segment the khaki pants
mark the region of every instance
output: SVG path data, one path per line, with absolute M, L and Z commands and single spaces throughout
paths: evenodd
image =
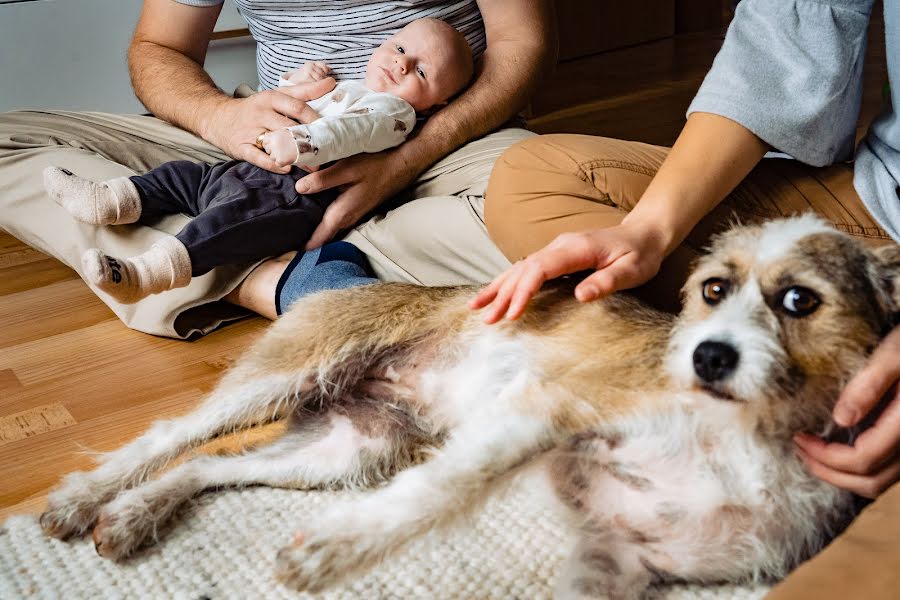
M 492 239 L 512 262 L 546 245 L 561 232 L 613 226 L 636 204 L 669 150 L 649 145 L 589 136 L 551 135 L 529 139 L 509 149 L 497 162 L 487 190 L 485 216 Z M 711 234 L 727 226 L 735 216 L 746 223 L 803 211 L 815 211 L 842 230 L 874 244 L 888 243 L 891 239 L 879 228 L 863 207 L 852 185 L 852 167 L 844 164 L 817 170 L 789 160 L 764 160 L 730 196 L 695 229 L 680 249 L 664 264 L 659 276 L 639 291 L 646 299 L 667 307 L 677 302 L 677 291 L 684 280 L 691 260 L 703 247 Z M 816 557 L 801 567 L 770 594 L 769 598 L 780 600 L 846 599 L 891 600 L 900 597 L 900 484 L 896 484 L 860 514 L 848 530 Z
M 171 215 L 150 226 L 137 225 L 98 227 L 77 223 L 44 192 L 41 173 L 47 165 L 62 166 L 81 176 L 99 181 L 144 172 L 172 160 L 218 162 L 227 158 L 219 149 L 180 129 L 153 117 L 49 111 L 0 113 L 0 227 L 26 243 L 64 262 L 80 273 L 82 252 L 94 246 L 113 256 L 130 256 L 142 252 L 160 237 L 178 232 L 185 224 L 187 216 Z M 494 161 L 508 146 L 534 134 L 520 129 L 505 129 L 466 145 L 426 171 L 406 196 L 420 199 L 363 224 L 347 237 L 370 257 L 376 273 L 384 279 L 433 285 L 485 282 L 509 264 L 489 240 L 482 219 L 482 197 Z M 247 312 L 219 300 L 238 285 L 255 264 L 222 267 L 192 281 L 188 287 L 153 296 L 134 305 L 123 305 L 94 290 L 127 326 L 147 333 L 180 338 L 210 331 L 223 322 L 243 315 Z

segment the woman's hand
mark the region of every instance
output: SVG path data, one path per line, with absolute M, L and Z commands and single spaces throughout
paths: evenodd
M 625 219 L 619 226 L 575 233 L 562 233 L 547 246 L 513 265 L 482 290 L 468 305 L 473 309 L 487 308 L 484 321 L 490 324 L 505 318 L 514 320 L 522 315 L 529 301 L 545 282 L 560 276 L 590 269 L 595 271 L 579 283 L 575 290 L 576 299 L 583 302 L 595 300 L 619 290 L 637 286 L 651 279 L 659 270 L 668 242 L 667 236 L 643 224 Z
M 264 91 L 247 98 L 237 99 L 229 98 L 209 120 L 210 129 L 202 132 L 204 137 L 234 158 L 246 161 L 275 173 L 288 173 L 291 165 L 280 165 L 256 145 L 257 137 L 267 132 L 281 130 L 301 123 L 309 124 L 320 116 L 305 103 L 333 90 L 335 83 L 334 79 L 327 78 L 320 81 Z
M 882 342 L 870 358 L 868 365 L 849 382 L 834 408 L 833 417 L 838 425 L 848 427 L 857 424 L 884 398 L 888 404 L 873 426 L 859 435 L 853 446 L 837 443 L 828 443 L 817 437 L 799 433 L 795 438 L 799 455 L 812 474 L 827 482 L 865 497 L 874 498 L 900 479 L 900 389 L 897 384 L 900 379 L 900 327 L 896 327 Z

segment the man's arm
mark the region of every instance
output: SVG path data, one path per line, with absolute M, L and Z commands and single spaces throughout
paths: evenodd
M 340 186 L 345 190 L 327 209 L 322 222 L 311 237 L 308 247 L 319 247 L 341 230 L 351 226 L 370 210 L 412 183 L 428 167 L 465 143 L 497 128 L 521 110 L 544 75 L 555 64 L 558 44 L 552 3 L 548 0 L 478 0 L 485 26 L 487 48 L 478 66 L 475 80 L 465 92 L 429 119 L 420 130 L 398 148 L 375 155 L 363 155 L 346 159 L 333 166 L 299 180 L 297 190 L 302 193 L 312 193 Z
M 283 172 L 266 154 L 254 146 L 254 141 L 260 133 L 314 120 L 318 115 L 303 101 L 317 97 L 333 88 L 334 80 L 329 78 L 312 84 L 295 86 L 287 90 L 265 92 L 246 99 L 234 99 L 218 89 L 203 67 L 211 35 L 222 6 L 199 7 L 180 4 L 171 0 L 145 0 L 128 52 L 129 70 L 136 95 L 154 115 L 202 137 L 233 157 L 243 159 L 269 170 Z

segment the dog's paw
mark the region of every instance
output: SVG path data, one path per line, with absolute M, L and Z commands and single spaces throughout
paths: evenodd
M 281 549 L 276 556 L 276 576 L 286 586 L 299 591 L 319 592 L 338 584 L 343 580 L 366 569 L 372 563 L 371 556 L 358 541 L 347 537 L 332 537 L 315 534 L 302 535 L 298 533 L 293 543 Z
M 87 473 L 76 472 L 67 476 L 59 486 L 49 494 L 47 510 L 40 516 L 39 522 L 45 534 L 60 539 L 66 539 L 83 534 L 95 523 L 101 508 L 107 499 L 105 494 L 98 490 L 92 485 Z
M 146 486 L 125 491 L 103 507 L 93 531 L 93 538 L 96 551 L 101 556 L 117 561 L 125 559 L 150 541 L 155 540 L 159 527 L 169 519 L 173 511 L 180 503 L 180 498 L 175 494 L 164 494 L 148 492 Z
M 108 509 L 104 509 L 94 527 L 92 536 L 97 554 L 105 558 L 117 561 L 124 560 L 132 554 L 144 543 L 146 536 L 144 529 L 139 521 L 135 522 L 132 515 L 116 513 L 112 513 Z

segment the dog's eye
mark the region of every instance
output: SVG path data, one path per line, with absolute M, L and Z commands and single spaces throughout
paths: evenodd
M 704 301 L 710 305 L 718 304 L 727 294 L 730 288 L 730 283 L 726 280 L 718 278 L 712 278 L 707 280 L 703 283 L 702 292 Z
M 815 292 L 807 288 L 797 286 L 789 288 L 782 293 L 781 306 L 786 313 L 793 317 L 802 317 L 810 314 L 816 310 L 822 302 Z

